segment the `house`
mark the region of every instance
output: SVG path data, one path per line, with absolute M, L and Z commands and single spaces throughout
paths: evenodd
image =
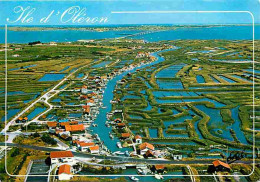
M 113 121 L 116 123 L 121 123 L 122 122 L 120 118 L 118 118 Z
M 52 128 L 56 128 L 57 126 L 57 122 L 47 122 L 47 125 L 49 129 Z
M 70 132 L 73 133 L 81 133 L 85 131 L 85 128 L 83 124 L 80 124 L 76 125 L 67 125 L 65 126 L 65 130 Z
M 81 100 L 85 100 L 89 97 L 85 95 L 81 95 L 80 98 Z
M 173 154 L 172 156 L 174 160 L 182 160 L 182 155 L 175 155 Z
M 70 122 L 62 122 L 58 124 L 62 127 L 60 128 L 63 128 L 65 129 L 65 126 L 70 125 Z
M 72 173 L 72 169 L 70 165 L 66 164 L 64 164 L 60 166 L 58 172 L 58 179 L 61 180 L 69 180 L 73 177 Z
M 14 122 L 19 123 L 24 123 L 28 121 L 28 118 L 27 117 L 21 118 L 23 117 L 20 117 Z
M 213 164 L 212 162 L 215 171 L 230 171 L 231 169 L 231 167 L 229 166 L 230 165 L 219 160 L 215 160 L 214 162 L 213 160 Z
M 53 46 L 57 46 L 57 43 L 55 42 L 50 42 L 49 45 Z
M 81 92 L 83 94 L 87 94 L 88 93 L 88 89 L 86 88 L 88 88 L 85 84 L 83 87 L 82 85 Z
M 140 153 L 142 155 L 144 155 L 148 150 L 152 150 L 153 151 L 154 150 L 154 146 L 153 145 L 146 142 L 144 143 L 143 143 L 139 145 Z
M 99 146 L 97 145 L 95 146 L 93 146 L 89 147 L 89 150 L 91 154 L 99 154 Z
M 78 123 L 78 121 L 71 121 L 70 124 L 73 125 L 77 125 Z
M 89 106 L 94 106 L 95 104 L 94 103 L 94 99 L 91 99 L 87 100 L 86 104 Z
M 124 128 L 125 127 L 125 123 L 117 123 L 117 128 Z
M 142 142 L 142 137 L 140 135 L 136 135 L 135 138 L 135 143 L 137 144 L 141 144 Z
M 12 55 L 12 57 L 20 57 L 20 55 L 19 54 L 16 54 Z
M 51 163 L 51 164 L 58 163 L 69 163 L 74 162 L 74 156 L 71 151 L 53 151 L 50 153 Z
M 130 137 L 130 133 L 122 133 L 121 136 L 121 138 L 125 139 Z
M 144 155 L 145 158 L 154 157 L 154 152 L 150 150 L 147 150 L 147 151 Z
M 87 151 L 89 148 L 90 147 L 94 146 L 96 144 L 92 142 L 87 143 L 85 142 L 81 142 L 80 144 L 79 142 L 80 149 L 82 152 Z
M 69 134 L 63 133 L 61 134 L 60 135 L 60 139 L 61 137 L 64 141 L 65 140 L 69 141 L 71 138 Z
M 82 105 L 83 111 L 84 109 L 83 113 L 89 115 L 90 113 L 90 106 L 88 105 L 84 105 L 83 107 Z
M 80 148 L 80 143 L 84 143 L 84 141 L 77 140 L 73 140 L 72 143 L 72 145 L 74 145 L 78 148 Z
M 152 167 L 152 171 L 159 173 L 163 173 L 165 169 L 165 166 L 163 165 L 155 165 Z

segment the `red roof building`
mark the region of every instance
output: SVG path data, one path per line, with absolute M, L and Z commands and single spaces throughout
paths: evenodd
M 121 123 L 121 119 L 119 118 L 118 118 L 114 120 L 116 123 Z
M 120 127 L 125 127 L 125 123 L 117 123 L 117 126 Z
M 141 144 L 140 145 L 139 147 L 140 149 L 141 150 L 147 149 L 154 150 L 154 146 L 153 145 L 146 142 Z
M 99 146 L 97 145 L 95 146 L 93 146 L 89 147 L 89 151 L 93 154 L 94 153 L 99 153 Z
M 165 166 L 164 168 L 164 165 L 156 165 L 154 166 L 156 170 L 164 170 Z
M 66 131 L 74 132 L 83 131 L 85 130 L 85 128 L 83 124 L 78 124 L 80 125 L 66 125 L 65 128 Z
M 129 138 L 130 137 L 130 133 L 122 133 L 121 136 L 123 138 Z
M 139 135 L 137 135 L 136 134 L 135 139 L 141 139 L 143 138 Z
M 85 105 L 81 107 L 84 109 L 84 113 L 90 113 L 90 106 L 89 105 Z
M 59 175 L 64 173 L 67 174 L 71 174 L 71 166 L 67 164 L 63 164 L 65 165 L 61 165 L 59 168 L 58 175 L 59 173 Z
M 54 151 L 50 153 L 50 157 L 51 159 L 54 158 L 61 158 L 74 157 L 74 156 L 71 151 Z
M 50 128 L 51 127 L 52 128 L 57 126 L 57 122 L 47 122 L 48 127 Z
M 223 168 L 223 167 L 230 170 L 232 168 L 229 166 L 230 165 L 219 160 L 217 160 L 213 162 L 213 166 L 216 168 Z
M 58 124 L 61 126 L 71 125 L 70 124 L 70 122 L 62 122 Z
M 83 143 L 79 143 L 80 147 L 87 147 L 94 146 L 96 144 L 92 142 L 87 143 L 85 142 L 81 142 Z

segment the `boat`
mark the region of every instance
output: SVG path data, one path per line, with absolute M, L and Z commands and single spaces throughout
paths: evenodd
M 99 125 L 95 124 L 92 124 L 93 127 L 97 127 Z
M 129 176 L 129 179 L 133 181 L 139 181 L 139 179 L 133 176 Z
M 139 169 L 137 170 L 138 174 L 144 175 L 143 174 L 143 170 L 141 169 Z
M 161 179 L 163 179 L 165 178 L 160 174 L 159 175 Z
M 112 140 L 114 137 L 111 132 L 110 135 L 109 135 Z
M 163 176 L 159 174 L 155 174 L 154 178 L 155 177 L 157 179 L 163 179 Z
M 108 121 L 105 122 L 106 127 L 109 127 L 110 125 Z
M 122 148 L 121 142 L 117 142 L 117 146 L 118 148 Z

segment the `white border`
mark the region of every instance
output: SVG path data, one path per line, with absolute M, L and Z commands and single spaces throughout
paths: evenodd
M 150 14 L 159 13 L 163 14 L 174 13 L 246 13 L 250 14 L 252 18 L 253 42 L 253 57 L 252 55 L 253 61 L 253 164 L 252 162 L 253 169 L 251 173 L 247 175 L 195 175 L 192 174 L 188 175 L 161 175 L 164 176 L 168 176 L 173 177 L 182 176 L 187 177 L 187 176 L 191 177 L 202 176 L 211 176 L 209 177 L 218 176 L 218 177 L 223 176 L 231 177 L 238 176 L 250 176 L 254 173 L 255 167 L 255 157 L 254 159 L 255 153 L 255 107 L 254 100 L 255 96 L 255 92 L 254 73 L 255 75 L 254 65 L 255 61 L 254 60 L 254 42 L 255 38 L 254 33 L 255 19 L 253 14 L 249 11 L 113 11 L 110 13 L 115 14 Z M 8 72 L 7 65 L 7 23 L 5 26 L 5 126 L 7 123 L 7 70 Z M 103 177 L 116 176 L 120 177 L 135 176 L 143 177 L 150 176 L 155 176 L 153 175 L 72 175 L 75 176 L 80 176 L 99 177 Z M 8 175 L 14 177 L 18 177 L 39 176 L 59 176 L 57 175 L 13 175 L 9 173 L 8 173 L 6 165 L 7 163 L 7 150 L 5 150 L 5 170 Z M 8 131 L 5 131 L 5 142 L 7 138 L 6 132 Z M 178 165 L 186 165 L 184 164 L 175 164 Z M 5 147 L 7 147 L 6 142 L 5 143 Z

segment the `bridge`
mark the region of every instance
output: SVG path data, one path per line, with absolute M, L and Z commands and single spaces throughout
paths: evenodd
M 146 31 L 133 34 L 127 35 L 122 37 L 114 38 L 117 39 L 123 39 L 131 37 L 139 36 L 148 34 L 153 33 L 160 32 L 164 30 L 157 30 L 155 31 Z

